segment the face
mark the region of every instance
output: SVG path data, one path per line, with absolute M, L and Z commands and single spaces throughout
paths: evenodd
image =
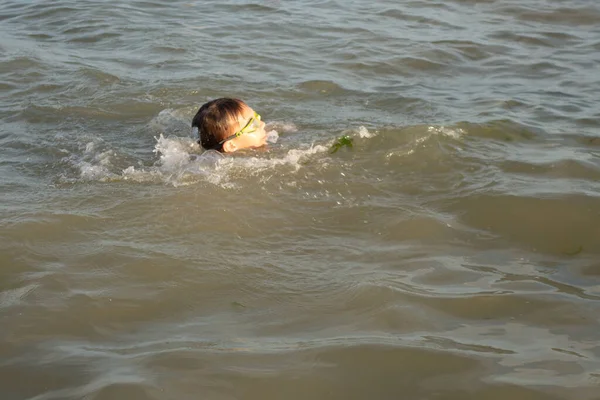
M 266 144 L 267 135 L 265 129 L 265 123 L 255 117 L 256 114 L 254 110 L 248 106 L 245 106 L 242 113 L 238 115 L 238 119 L 232 125 L 232 134 L 241 130 L 244 129 L 244 133 L 235 138 L 228 141 L 223 144 L 223 149 L 226 153 L 248 148 L 255 148 L 263 146 Z M 247 124 L 253 119 L 255 120 L 249 125 Z

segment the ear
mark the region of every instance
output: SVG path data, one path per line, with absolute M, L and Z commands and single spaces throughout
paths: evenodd
M 223 152 L 227 153 L 231 153 L 236 151 L 237 150 L 237 146 L 235 145 L 234 140 L 229 140 L 223 144 Z

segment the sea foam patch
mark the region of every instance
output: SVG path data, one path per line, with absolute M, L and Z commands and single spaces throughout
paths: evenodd
M 61 176 L 58 180 L 64 183 L 88 182 L 92 181 L 103 182 L 123 181 L 141 183 L 167 184 L 177 186 L 204 182 L 226 188 L 244 185 L 248 178 L 253 178 L 259 182 L 277 175 L 283 175 L 297 172 L 310 160 L 312 166 L 327 163 L 326 159 L 314 157 L 319 154 L 329 154 L 329 144 L 295 143 L 293 148 L 286 149 L 278 143 L 281 134 L 298 132 L 298 128 L 295 124 L 285 121 L 269 121 L 266 125 L 267 141 L 271 148 L 244 151 L 230 155 L 224 155 L 215 151 L 204 151 L 198 143 L 198 131 L 189 126 L 188 110 L 164 109 L 151 120 L 147 128 L 155 132 L 154 160 L 143 159 L 126 153 L 126 149 L 111 148 L 110 144 L 97 137 L 79 147 L 81 152 L 73 152 L 65 159 L 75 173 Z M 352 135 L 362 138 L 372 138 L 376 134 L 361 126 L 351 131 Z M 189 132 L 182 136 L 180 132 Z
M 360 138 L 371 138 L 375 136 L 375 133 L 371 132 L 365 127 L 364 126 L 360 126 L 358 129 L 358 134 Z
M 249 177 L 258 177 L 260 182 L 260 174 L 289 173 L 297 171 L 304 165 L 305 160 L 316 154 L 327 152 L 328 147 L 319 145 L 306 145 L 301 148 L 281 151 L 258 150 L 226 155 L 210 150 L 204 152 L 192 137 L 165 136 L 161 134 L 155 138 L 156 142 L 153 151 L 157 158 L 153 165 L 145 165 L 140 159 L 136 165 L 129 165 L 123 168 L 118 161 L 123 158 L 116 149 L 105 149 L 106 145 L 100 146 L 93 142 L 86 144 L 83 154 L 69 156 L 64 159 L 79 173 L 77 178 L 62 177 L 62 183 L 70 183 L 95 181 L 102 182 L 127 181 L 139 183 L 162 183 L 177 186 L 205 182 L 227 188 L 235 187 L 241 184 Z M 270 142 L 275 143 L 279 137 L 276 130 L 269 130 Z
M 464 136 L 465 132 L 462 128 L 450 128 L 443 126 L 429 126 L 427 129 L 428 132 L 435 135 L 441 135 L 455 139 L 459 139 Z

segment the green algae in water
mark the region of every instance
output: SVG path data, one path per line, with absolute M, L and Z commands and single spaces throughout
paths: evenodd
M 353 139 L 349 136 L 345 135 L 339 138 L 338 138 L 336 142 L 331 146 L 330 150 L 330 154 L 336 153 L 337 151 L 343 147 L 347 147 L 352 148 L 353 146 Z

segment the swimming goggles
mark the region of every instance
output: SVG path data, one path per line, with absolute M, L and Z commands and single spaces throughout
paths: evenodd
M 257 131 L 260 127 L 261 116 L 258 113 L 254 112 L 254 115 L 243 128 L 231 135 L 222 140 L 212 147 L 213 149 L 221 147 L 224 143 L 228 141 L 236 138 L 246 133 L 251 133 Z

